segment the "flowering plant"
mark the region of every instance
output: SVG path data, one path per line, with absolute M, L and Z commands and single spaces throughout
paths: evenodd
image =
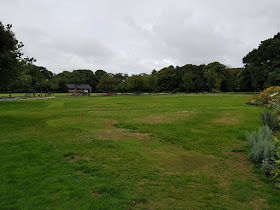
M 280 100 L 280 86 L 273 86 L 271 87 L 270 87 L 261 92 L 260 94 L 253 98 L 248 100 L 247 103 L 253 105 L 261 106 L 265 106 L 270 104 L 272 103 L 279 102 Z

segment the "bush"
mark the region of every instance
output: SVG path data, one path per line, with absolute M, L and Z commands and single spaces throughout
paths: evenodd
M 272 104 L 271 108 L 276 115 L 280 115 L 280 102 L 276 102 L 278 103 Z
M 271 172 L 274 168 L 273 162 L 271 160 L 265 159 L 264 161 L 263 159 L 261 166 L 262 166 L 262 170 L 263 170 L 266 176 L 269 176 Z
M 261 93 L 252 99 L 248 100 L 247 103 L 253 105 L 261 106 L 265 106 L 271 103 L 278 102 L 280 101 L 280 86 L 274 86 L 270 87 L 261 92 Z
M 272 159 L 274 166 L 273 165 L 273 170 L 271 171 L 272 179 L 272 180 L 277 188 L 280 188 L 280 142 L 276 137 L 275 140 L 276 148 L 274 157 Z
M 246 138 L 249 143 L 251 147 L 251 149 L 250 158 L 254 161 L 261 163 L 262 161 L 266 159 L 270 159 L 274 154 L 274 150 L 275 150 L 274 146 L 273 137 L 273 133 L 271 129 L 270 129 L 268 125 L 263 125 L 265 126 L 260 127 L 257 133 L 256 131 L 255 131 L 251 133 L 246 132 Z
M 276 160 L 278 161 L 274 162 L 274 169 L 271 171 L 272 177 L 273 175 L 272 180 L 277 188 L 280 188 L 280 160 Z
M 279 128 L 279 124 L 277 116 L 273 115 L 271 112 L 265 111 L 264 112 L 260 114 L 260 117 L 263 123 L 263 125 L 268 125 L 270 129 L 275 130 L 277 130 Z

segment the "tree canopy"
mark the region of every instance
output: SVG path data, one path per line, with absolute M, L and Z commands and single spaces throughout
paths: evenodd
M 245 65 L 246 69 L 249 73 L 251 77 L 252 81 L 252 85 L 253 89 L 258 90 L 264 89 L 269 83 L 268 78 L 268 77 L 270 73 L 275 71 L 276 68 L 280 68 L 280 33 L 279 33 L 274 36 L 274 37 L 261 42 L 261 43 L 257 49 L 254 49 L 250 52 L 243 58 L 243 62 Z
M 16 73 L 17 68 L 18 60 L 21 55 L 20 50 L 21 46 L 16 38 L 14 33 L 11 31 L 12 25 L 3 25 L 1 21 L 0 24 L 0 88 L 2 89 L 6 87 L 9 83 L 11 81 L 16 77 Z

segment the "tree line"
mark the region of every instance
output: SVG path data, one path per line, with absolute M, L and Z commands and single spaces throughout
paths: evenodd
M 119 73 L 114 74 L 101 70 L 94 71 L 86 69 L 80 69 L 71 71 L 65 71 L 55 74 L 44 67 L 35 65 L 35 58 L 24 57 L 21 51 L 23 44 L 17 40 L 11 29 L 12 25 L 3 25 L 0 21 L 0 91 L 29 92 L 44 92 L 48 91 L 63 92 L 67 91 L 67 84 L 90 84 L 95 92 L 161 92 L 165 91 L 178 92 L 195 92 L 210 91 L 214 92 L 218 91 L 231 92 L 236 91 L 240 92 L 255 91 L 259 91 L 267 87 L 280 84 L 280 33 L 269 39 L 262 42 L 257 49 L 252 50 L 243 58 L 244 68 L 231 68 L 219 62 L 215 62 L 199 65 L 187 64 L 183 66 L 168 66 L 158 71 L 154 70 L 149 74 L 144 73 L 140 74 L 130 75 Z

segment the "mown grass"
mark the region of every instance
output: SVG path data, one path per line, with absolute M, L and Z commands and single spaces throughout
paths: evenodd
M 245 101 L 251 96 L 246 94 L 191 94 L 187 95 L 148 96 L 78 97 L 62 97 L 46 100 L 18 101 L 0 101 L 0 152 L 1 156 L 0 175 L 0 209 L 7 209 L 95 209 L 206 209 L 260 209 L 264 208 L 277 209 L 280 204 L 280 194 L 262 174 L 258 166 L 254 166 L 247 158 L 248 146 L 244 138 L 246 130 L 255 130 L 260 125 L 259 114 L 263 108 L 246 105 Z

